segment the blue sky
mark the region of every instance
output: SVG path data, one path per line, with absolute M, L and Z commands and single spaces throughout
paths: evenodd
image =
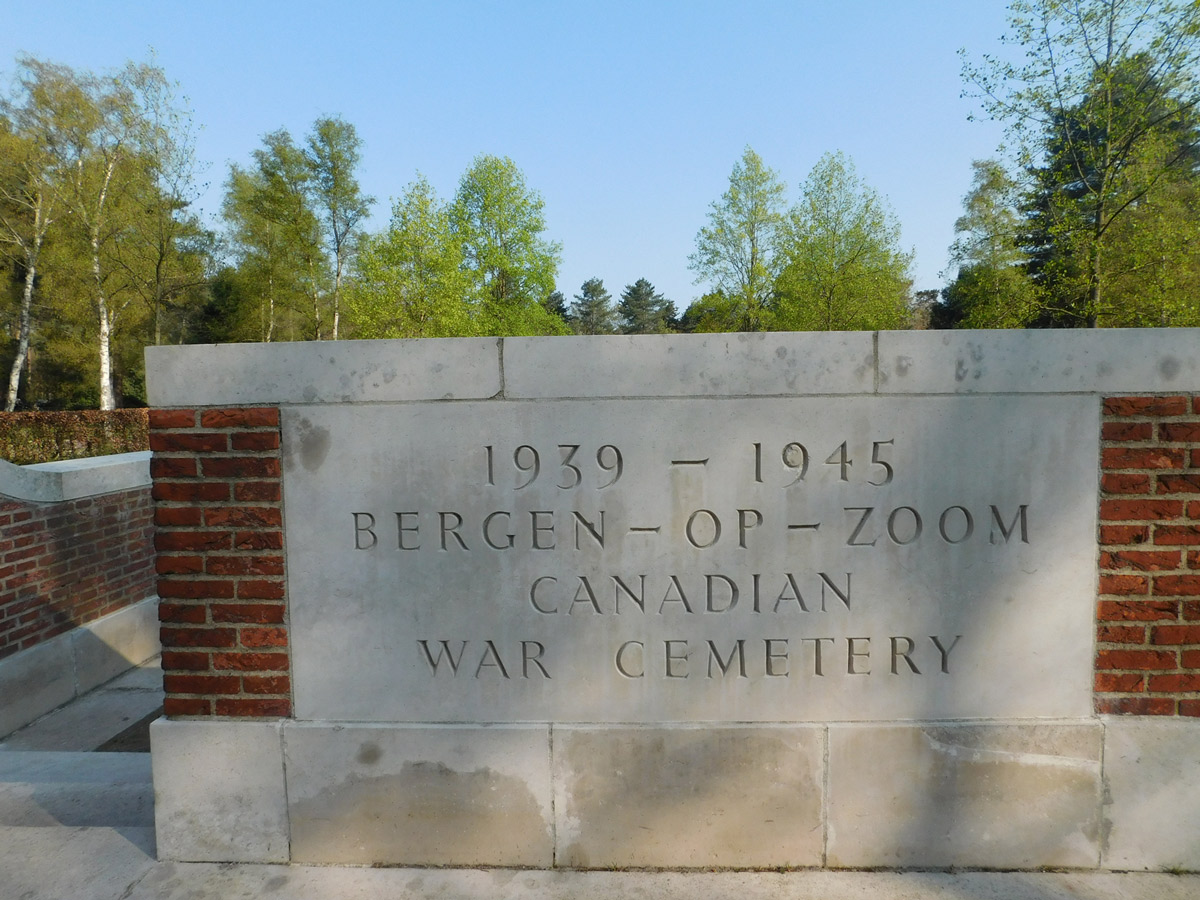
M 915 249 L 915 288 L 939 287 L 973 159 L 994 155 L 1003 133 L 997 123 L 967 121 L 976 105 L 961 96 L 959 47 L 975 57 L 998 50 L 1007 12 L 1002 0 L 866 0 L 767 2 L 346 2 L 81 2 L 41 0 L 7 8 L 0 37 L 0 68 L 8 75 L 18 52 L 97 72 L 148 58 L 149 50 L 189 100 L 200 131 L 198 151 L 207 188 L 198 205 L 215 223 L 230 162 L 247 163 L 263 134 L 284 126 L 300 139 L 319 115 L 339 115 L 354 124 L 365 143 L 360 182 L 377 200 L 371 228 L 385 227 L 392 199 L 421 171 L 444 198 L 452 195 L 462 173 L 480 152 L 510 156 L 544 198 L 549 237 L 564 245 L 557 286 L 569 299 L 588 277 L 601 277 L 612 294 L 643 276 L 682 308 L 703 291 L 686 265 L 697 232 L 746 144 L 752 146 L 789 186 L 789 203 L 821 154 L 839 149 L 852 157 L 862 178 L 888 199 L 901 224 L 903 246 Z

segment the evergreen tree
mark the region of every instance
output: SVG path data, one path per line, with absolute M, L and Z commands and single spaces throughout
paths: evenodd
M 655 291 L 654 287 L 647 279 L 641 278 L 634 283 L 626 286 L 621 295 L 617 310 L 621 320 L 620 329 L 624 334 L 642 334 L 665 333 L 671 330 L 676 318 L 676 311 L 673 303 Z
M 583 283 L 580 294 L 575 295 L 569 317 L 569 322 L 576 334 L 587 335 L 612 334 L 615 330 L 616 311 L 613 306 L 611 296 L 599 278 L 590 278 Z

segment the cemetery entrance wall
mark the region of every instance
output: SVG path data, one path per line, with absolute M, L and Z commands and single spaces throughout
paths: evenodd
M 482 339 L 148 348 L 166 713 L 153 730 L 159 853 L 169 859 L 366 864 L 615 867 L 908 866 L 1198 868 L 1200 730 L 1200 334 L 1190 329 L 1122 332 L 938 332 Z

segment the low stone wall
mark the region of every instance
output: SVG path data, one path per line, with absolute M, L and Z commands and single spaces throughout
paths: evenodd
M 147 350 L 164 599 L 164 664 L 172 718 L 153 727 L 159 854 L 173 859 L 373 864 L 687 868 L 772 866 L 1199 869 L 1200 647 L 1196 546 L 1200 546 L 1200 331 L 797 334 L 369 342 Z
M 155 588 L 152 499 L 150 495 L 149 452 L 17 467 L 0 460 L 0 697 L 0 734 L 5 734 L 157 653 L 157 637 L 152 626 Z

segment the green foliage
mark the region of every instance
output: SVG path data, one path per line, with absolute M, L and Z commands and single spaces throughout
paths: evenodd
M 710 207 L 708 222 L 696 235 L 696 252 L 689 257 L 689 267 L 697 273 L 696 283 L 706 282 L 736 306 L 737 330 L 756 331 L 766 327 L 782 260 L 778 245 L 779 236 L 785 222 L 784 210 L 786 187 L 773 170 L 765 166 L 759 156 L 748 145 L 731 172 L 728 189 Z
M 603 281 L 598 278 L 590 278 L 583 283 L 580 294 L 576 295 L 568 316 L 568 322 L 576 334 L 587 335 L 611 334 L 615 332 L 616 311 L 613 306 L 610 293 L 604 288 Z
M 646 279 L 640 278 L 633 284 L 627 285 L 621 295 L 617 310 L 621 320 L 620 330 L 626 334 L 644 334 L 665 333 L 671 331 L 677 316 L 674 304 L 655 290 L 653 285 Z
M 451 233 L 449 208 L 438 201 L 434 189 L 420 176 L 394 204 L 388 231 L 365 239 L 357 260 L 356 274 L 348 296 L 350 317 L 357 336 L 365 338 L 435 337 L 466 336 L 478 333 L 475 313 L 467 297 L 468 278 L 462 267 L 461 246 Z
M 1182 223 L 1178 215 L 1147 216 L 1146 207 L 1171 202 L 1187 193 L 1160 190 L 1166 185 L 1194 180 L 1197 162 L 1196 106 L 1200 99 L 1197 66 L 1200 61 L 1200 3 L 1165 0 L 1020 0 L 1011 5 L 1009 42 L 1023 51 L 1022 63 L 984 56 L 982 64 L 963 67 L 989 115 L 1007 122 L 1019 166 L 1031 175 L 1028 196 L 1030 271 L 1036 284 L 1036 311 L 1027 319 L 1034 325 L 1092 326 L 1145 319 L 1131 294 L 1114 293 L 1123 276 L 1140 268 L 1136 258 L 1122 255 L 1132 250 L 1131 228 L 1121 237 L 1124 219 L 1154 220 L 1166 246 L 1178 242 L 1161 233 L 1171 222 Z
M 944 308 L 939 311 L 942 325 L 952 324 L 968 328 L 1012 328 L 1025 326 L 1038 311 L 1036 287 L 1027 274 L 1029 259 L 1022 245 L 1024 221 L 1017 207 L 1020 201 L 1018 188 L 998 161 L 973 161 L 974 179 L 972 187 L 964 201 L 964 215 L 957 220 L 955 227 L 957 238 L 951 249 L 951 261 L 957 268 L 957 278 L 944 292 Z
M 544 203 L 539 193 L 528 187 L 523 174 L 510 158 L 480 155 L 462 177 L 450 211 L 451 231 L 461 247 L 468 299 L 475 312 L 479 334 L 528 335 L 564 333 L 567 326 L 544 305 L 554 291 L 561 247 L 542 236 L 545 230 Z
M 144 408 L 108 411 L 40 412 L 0 413 L 0 458 L 18 465 L 149 450 L 148 415 Z
M 737 299 L 726 297 L 723 293 L 716 291 L 704 295 L 692 302 L 680 318 L 679 331 L 686 333 L 720 333 L 740 331 L 744 318 L 744 308 Z
M 911 280 L 908 272 L 913 255 L 899 249 L 899 225 L 883 200 L 857 177 L 852 163 L 844 154 L 823 155 L 802 187 L 800 202 L 791 211 L 781 239 L 783 267 L 777 282 L 777 296 L 770 322 L 778 330 L 868 330 L 902 328 L 907 322 Z
M 355 175 L 360 159 L 361 142 L 353 126 L 338 117 L 317 119 L 308 138 L 304 156 L 309 172 L 309 186 L 323 231 L 326 248 L 332 257 L 333 279 L 331 302 L 333 313 L 331 338 L 338 339 L 339 331 L 343 277 L 351 260 L 355 235 L 361 222 L 369 213 L 369 208 L 374 198 L 362 194 Z
M 194 195 L 190 118 L 161 69 L 152 64 L 129 64 L 114 74 L 99 76 L 23 56 L 0 108 L 0 214 L 8 237 L 18 238 L 25 288 L 17 315 L 18 345 L 12 355 L 10 404 L 16 397 L 23 354 L 30 360 L 23 392 L 24 403 L 98 403 L 107 409 L 119 402 L 137 402 L 144 398 L 141 349 L 146 343 L 184 339 L 203 292 L 210 240 L 186 209 Z

